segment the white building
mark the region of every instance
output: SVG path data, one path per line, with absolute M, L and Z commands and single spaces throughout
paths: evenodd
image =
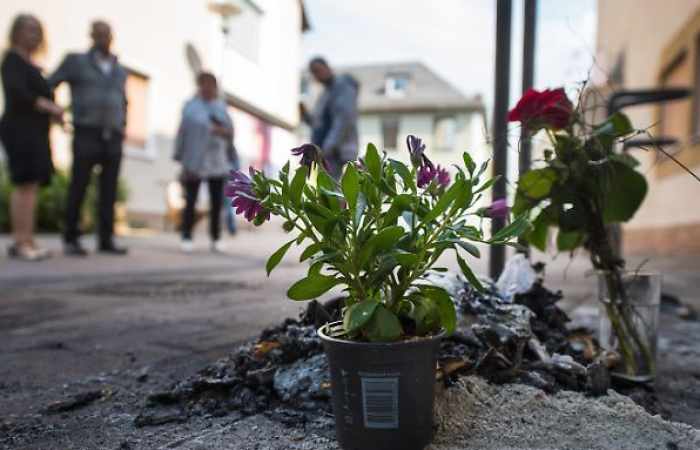
M 67 52 L 82 51 L 89 47 L 89 24 L 96 19 L 103 19 L 112 25 L 115 37 L 114 51 L 130 72 L 127 89 L 129 98 L 128 127 L 122 173 L 130 192 L 128 207 L 131 218 L 158 224 L 166 209 L 165 186 L 177 178 L 179 167 L 171 160 L 173 141 L 183 103 L 194 93 L 194 74 L 201 69 L 210 70 L 219 76 L 221 86 L 229 102 L 236 128 L 236 145 L 244 163 L 263 167 L 275 167 L 288 157 L 288 150 L 297 143 L 293 131 L 298 125 L 298 91 L 302 33 L 308 26 L 302 0 L 219 0 L 218 4 L 207 0 L 3 0 L 0 4 L 0 30 L 8 30 L 13 17 L 22 12 L 34 13 L 44 24 L 48 47 L 41 61 L 48 73 L 56 67 Z M 56 165 L 67 167 L 70 157 L 70 136 L 57 129 L 53 137 Z M 68 105 L 68 91 L 64 87 L 58 94 L 62 104 Z M 221 9 L 232 11 L 233 16 L 222 18 Z
M 485 109 L 480 96 L 467 97 L 421 62 L 407 62 L 342 67 L 335 69 L 338 74 L 349 74 L 359 82 L 359 113 L 360 153 L 364 152 L 366 145 L 371 142 L 388 153 L 392 158 L 407 160 L 405 138 L 409 133 L 424 139 L 430 159 L 445 166 L 461 162 L 463 151 L 469 151 L 475 160 L 484 161 L 490 157 L 486 137 Z M 309 75 L 305 73 L 302 80 L 302 99 L 311 105 L 321 88 L 310 80 Z

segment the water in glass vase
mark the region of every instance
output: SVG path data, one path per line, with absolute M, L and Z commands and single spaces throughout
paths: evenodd
M 659 311 L 661 288 L 661 277 L 658 273 L 625 272 L 600 272 L 598 276 L 599 285 L 600 315 L 599 341 L 603 348 L 617 352 L 620 356 L 619 361 L 611 371 L 614 376 L 637 382 L 648 382 L 654 380 L 656 373 L 656 357 Z

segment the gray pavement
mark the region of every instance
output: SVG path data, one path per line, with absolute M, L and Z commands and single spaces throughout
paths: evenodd
M 3 420 L 27 420 L 51 402 L 89 387 L 118 386 L 121 379 L 149 373 L 148 382 L 136 388 L 127 382 L 119 396 L 139 404 L 148 392 L 191 374 L 206 363 L 225 355 L 238 343 L 257 335 L 262 328 L 299 313 L 304 305 L 285 299 L 285 289 L 305 272 L 305 266 L 296 262 L 299 251 L 293 251 L 268 279 L 263 266 L 269 254 L 286 241 L 286 236 L 273 224 L 260 229 L 244 229 L 227 241 L 230 250 L 224 255 L 210 253 L 205 236 L 197 236 L 197 250 L 192 254 L 181 254 L 175 234 L 134 235 L 120 238 L 131 250 L 127 257 L 116 257 L 93 254 L 83 259 L 68 258 L 60 254 L 60 242 L 56 236 L 41 236 L 41 242 L 56 251 L 55 258 L 39 263 L 29 263 L 0 259 L 0 435 Z M 554 258 L 536 254 L 535 259 L 547 262 L 547 285 L 565 290 L 565 309 L 592 309 L 594 305 L 594 279 L 585 277 L 588 262 L 583 258 L 570 259 L 565 254 Z M 667 291 L 696 306 L 700 306 L 698 257 L 680 256 L 673 258 L 655 258 L 645 265 L 664 273 Z M 158 437 L 146 434 L 147 440 L 164 445 L 180 436 L 182 426 L 171 434 Z M 57 420 L 52 426 L 67 433 L 77 433 L 75 423 Z M 483 274 L 488 263 L 485 259 L 473 261 L 476 271 Z M 7 246 L 10 238 L 0 235 L 0 249 Z M 643 256 L 629 259 L 632 267 L 645 260 Z M 69 448 L 117 448 L 111 446 L 88 445 Z M 109 419 L 119 423 L 121 415 L 115 411 Z M 43 441 L 34 448 L 55 448 Z

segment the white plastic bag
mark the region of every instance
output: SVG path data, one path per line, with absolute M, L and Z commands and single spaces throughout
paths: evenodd
M 529 291 L 536 280 L 537 275 L 532 267 L 530 262 L 525 255 L 519 253 L 510 258 L 507 262 L 504 270 L 498 279 L 496 285 L 500 295 L 508 302 L 512 302 L 514 296 Z

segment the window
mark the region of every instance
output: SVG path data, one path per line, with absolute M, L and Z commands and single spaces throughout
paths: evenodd
M 694 170 L 700 165 L 700 8 L 674 36 L 663 50 L 658 65 L 661 68 L 658 77 L 659 86 L 667 87 L 692 88 L 694 96 L 688 98 L 662 103 L 656 108 L 659 125 L 654 134 L 677 139 L 680 144 L 675 148 L 666 146 L 665 151 L 673 151 L 676 159 L 686 166 Z M 682 168 L 665 156 L 661 155 L 655 169 L 658 177 L 676 176 L 683 172 Z
M 691 102 L 689 98 L 683 100 L 673 101 L 662 103 L 660 109 L 660 135 L 675 138 L 682 142 L 688 138 L 690 133 L 690 113 Z M 675 59 L 666 69 L 662 75 L 661 84 L 664 87 L 687 87 L 691 85 L 691 65 L 686 51 Z
M 397 145 L 399 128 L 399 116 L 389 115 L 391 116 L 383 116 L 381 121 L 383 144 L 384 149 L 389 151 L 397 149 Z
M 457 127 L 457 122 L 455 116 L 445 116 L 436 118 L 434 127 L 435 141 L 435 146 L 437 150 L 444 151 L 450 151 L 454 149 L 456 145 Z
M 260 32 L 262 21 L 263 11 L 252 0 L 237 0 L 236 4 L 242 11 L 238 14 L 228 18 L 228 31 L 226 45 L 235 50 L 243 56 L 252 61 L 257 63 L 259 59 L 260 43 Z
M 404 97 L 407 93 L 409 85 L 410 78 L 409 74 L 405 73 L 392 73 L 387 75 L 385 81 L 385 95 L 388 97 L 397 98 Z
M 128 145 L 138 148 L 145 149 L 148 135 L 147 130 L 147 102 L 149 82 L 149 76 L 127 68 L 128 73 L 126 82 L 127 108 L 127 123 L 125 135 L 125 140 Z

